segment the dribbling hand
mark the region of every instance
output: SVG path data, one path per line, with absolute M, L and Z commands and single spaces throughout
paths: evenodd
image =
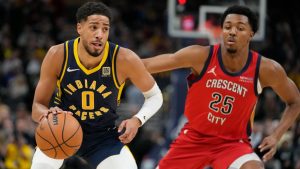
M 60 108 L 56 106 L 57 107 L 52 107 L 45 113 L 40 117 L 39 121 L 41 121 L 44 117 L 48 118 L 48 115 L 52 113 L 52 114 L 56 115 L 54 114 L 63 113 L 67 113 L 71 115 L 73 115 L 73 113 L 69 111 L 65 111 Z
M 124 144 L 130 143 L 133 139 L 137 133 L 138 129 L 139 128 L 141 124 L 138 118 L 136 117 L 131 117 L 133 118 L 122 121 L 120 125 L 119 126 L 118 131 L 120 134 L 125 127 L 125 132 L 119 136 L 120 141 Z

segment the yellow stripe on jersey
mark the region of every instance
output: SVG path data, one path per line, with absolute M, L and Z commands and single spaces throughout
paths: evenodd
M 121 100 L 121 96 L 123 89 L 125 85 L 125 82 L 123 82 L 120 86 L 117 78 L 117 72 L 114 71 L 116 70 L 115 67 L 116 61 L 115 61 L 117 53 L 116 52 L 119 47 L 120 46 L 116 45 L 114 51 L 112 59 L 112 71 L 114 83 L 117 89 L 119 89 L 117 99 L 118 106 L 120 104 Z
M 61 98 L 61 94 L 62 94 L 60 85 L 65 73 L 68 61 L 68 51 L 69 53 L 68 48 L 69 41 L 67 41 L 65 47 L 65 52 L 66 50 L 65 55 L 65 59 L 62 72 L 61 76 L 57 82 L 58 93 L 57 94 L 58 97 Z
M 117 105 L 119 105 L 121 101 L 121 96 L 123 89 L 125 85 L 125 81 L 124 84 L 123 82 L 119 89 L 117 99 Z
M 55 101 L 53 102 L 57 105 L 59 105 L 61 104 Z
M 254 123 L 255 113 L 256 105 L 255 105 L 251 114 L 250 119 L 251 129 L 253 129 Z
M 114 51 L 112 59 L 112 71 L 114 83 L 118 90 L 120 87 L 120 86 L 118 82 L 115 70 L 115 66 L 116 60 L 115 62 L 116 56 L 116 52 L 119 46 L 117 45 L 116 44 Z
M 62 102 L 61 101 L 60 97 L 55 97 L 56 101 Z
M 73 49 L 74 55 L 76 62 L 79 67 L 85 74 L 89 75 L 99 70 L 100 70 L 100 69 L 105 62 L 108 56 L 109 48 L 109 44 L 110 43 L 106 42 L 104 49 L 103 57 L 100 63 L 97 67 L 94 68 L 89 70 L 90 69 L 85 68 L 80 61 L 78 54 L 78 46 L 79 38 L 78 38 L 74 41 L 74 45 Z
M 135 157 L 134 156 L 127 145 L 124 145 L 125 148 L 129 151 L 132 156 L 132 157 L 135 161 Z

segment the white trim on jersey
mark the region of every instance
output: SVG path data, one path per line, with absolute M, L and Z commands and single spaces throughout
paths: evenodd
M 261 84 L 259 78 L 257 81 L 257 90 L 258 94 L 261 94 L 262 93 L 262 89 Z
M 240 169 L 240 167 L 244 164 L 249 161 L 261 161 L 259 157 L 254 153 L 249 153 L 251 154 L 246 154 L 241 156 L 238 158 L 230 165 L 228 169 Z

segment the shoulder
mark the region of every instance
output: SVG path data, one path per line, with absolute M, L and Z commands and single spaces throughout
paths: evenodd
M 46 57 L 52 58 L 53 59 L 57 59 L 62 58 L 63 55 L 64 57 L 64 44 L 59 44 L 57 45 L 51 46 L 48 51 Z
M 54 70 L 56 75 L 58 76 L 59 74 L 64 61 L 64 44 L 60 44 L 52 46 L 51 46 L 48 51 L 43 61 L 44 68 L 45 66 L 47 67 L 45 68 L 49 67 L 47 65 L 51 66 L 51 70 L 52 69 Z
M 118 56 L 117 58 L 118 62 L 125 63 L 129 63 L 134 62 L 138 60 L 140 60 L 140 59 L 137 55 L 136 53 L 129 49 L 128 48 L 120 47 L 119 49 Z
M 261 83 L 263 87 L 268 87 L 278 84 L 276 83 L 280 83 L 280 79 L 281 79 L 287 76 L 285 71 L 283 67 L 277 62 L 276 61 L 262 56 L 259 71 L 259 78 Z
M 196 45 L 193 45 L 185 47 L 180 50 L 176 52 L 176 54 L 180 54 L 188 56 L 208 56 L 208 55 L 210 51 L 210 46 L 204 46 Z

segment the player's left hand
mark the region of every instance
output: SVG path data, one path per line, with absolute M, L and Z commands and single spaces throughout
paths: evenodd
M 263 156 L 263 161 L 265 162 L 271 159 L 275 154 L 277 149 L 277 145 L 278 139 L 276 139 L 276 137 L 272 135 L 269 136 L 263 139 L 262 143 L 260 144 L 258 148 L 260 149 L 260 152 L 264 152 L 265 151 L 264 155 Z
M 138 128 L 139 128 L 141 124 L 138 118 L 136 117 L 132 117 L 132 118 L 122 121 L 120 125 L 119 126 L 118 131 L 119 133 L 122 132 L 123 129 L 125 129 L 124 133 L 119 136 L 120 141 L 124 144 L 126 144 L 132 141 L 132 140 L 135 136 L 137 134 Z

